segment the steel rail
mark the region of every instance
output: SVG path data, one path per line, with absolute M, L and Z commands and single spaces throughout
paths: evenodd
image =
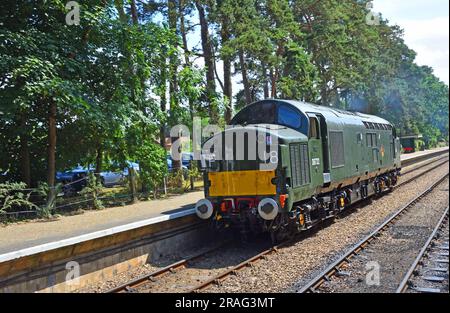
M 440 161 L 444 159 L 448 159 L 444 162 L 439 163 L 442 164 L 449 161 L 448 160 L 449 156 L 447 155 L 444 156 L 436 157 L 436 159 L 431 159 L 430 161 L 407 170 L 408 171 L 402 172 L 401 171 L 401 176 L 414 172 L 427 166 L 435 163 Z M 408 167 L 414 165 L 415 163 L 410 164 Z M 420 162 L 424 162 L 426 161 L 422 161 Z M 420 163 L 419 161 L 418 163 Z
M 352 247 L 341 257 L 318 274 L 299 290 L 299 293 L 314 293 L 325 281 L 329 281 L 331 277 L 339 273 L 341 268 L 345 264 L 350 263 L 350 259 L 356 255 L 379 236 L 391 226 L 405 213 L 421 199 L 432 191 L 448 177 L 449 173 L 448 172 L 424 191 L 393 214 L 383 223 L 372 232 Z
M 449 149 L 448 147 L 440 151 L 435 151 L 430 153 L 424 154 L 410 158 L 401 161 L 402 165 L 404 166 L 408 166 L 412 164 L 421 162 L 422 161 L 436 157 L 443 154 L 449 153 Z
M 449 215 L 449 207 L 447 207 L 444 213 L 426 242 L 423 246 L 418 255 L 414 261 L 396 290 L 396 293 L 405 293 L 409 286 L 409 282 L 420 262 L 423 258 L 425 254 L 430 248 L 432 243 L 436 238 L 438 231 L 444 226 L 444 222 L 448 219 Z
M 445 161 L 440 163 L 434 166 L 426 171 L 422 172 L 407 180 L 401 182 L 393 187 L 393 189 L 396 189 L 409 183 L 417 179 L 418 178 L 423 176 L 433 170 L 449 162 L 448 161 L 448 160 Z
M 198 292 L 208 287 L 213 284 L 217 284 L 219 285 L 221 281 L 227 277 L 232 274 L 236 275 L 239 270 L 245 267 L 250 267 L 255 262 L 259 260 L 264 259 L 269 255 L 277 252 L 280 246 L 274 246 L 245 261 L 244 261 L 233 267 L 202 283 L 196 286 L 189 291 L 189 293 Z
M 147 283 L 156 281 L 156 278 L 170 272 L 174 273 L 177 269 L 186 268 L 188 263 L 220 248 L 231 241 L 226 241 L 214 247 L 200 253 L 194 255 L 173 263 L 165 267 L 151 273 L 143 275 L 133 280 L 127 282 L 111 289 L 104 293 L 115 293 L 130 292 L 134 292 L 136 288 Z

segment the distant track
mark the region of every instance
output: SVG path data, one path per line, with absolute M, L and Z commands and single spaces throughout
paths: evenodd
M 447 155 L 443 155 L 445 156 L 436 157 L 427 162 L 421 161 L 424 162 L 424 163 L 414 167 L 406 171 L 402 171 L 401 174 L 401 176 L 405 175 L 418 170 L 429 165 L 440 161 L 444 159 L 447 163 L 449 159 L 449 156 Z M 444 162 L 439 163 L 442 164 L 446 162 Z M 412 166 L 411 164 L 410 166 Z
M 407 180 L 401 182 L 393 187 L 393 189 L 396 189 L 417 179 L 418 178 L 423 176 L 429 172 L 439 167 L 444 164 L 448 163 L 448 157 L 445 161 L 441 162 L 427 170 Z M 403 175 L 413 172 L 422 168 L 434 162 L 431 162 L 427 164 L 410 170 L 406 173 L 401 175 Z

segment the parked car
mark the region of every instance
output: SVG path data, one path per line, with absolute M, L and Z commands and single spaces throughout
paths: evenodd
M 64 196 L 71 196 L 81 191 L 87 184 L 87 177 L 89 172 L 94 170 L 91 168 L 87 169 L 79 165 L 73 169 L 60 172 L 56 172 L 56 181 L 63 184 L 62 191 L 64 194 Z
M 181 158 L 182 164 L 181 164 L 183 172 L 184 177 L 187 178 L 189 169 L 190 169 L 190 161 L 193 160 L 193 154 L 189 153 L 182 153 L 182 157 Z M 169 173 L 172 173 L 174 171 L 173 164 L 174 160 L 172 158 L 170 154 L 168 154 L 167 157 L 167 161 L 168 169 Z
M 57 181 L 63 183 L 64 187 L 63 188 L 64 193 L 74 193 L 81 191 L 87 184 L 87 178 L 89 173 L 95 172 L 95 168 L 93 166 L 85 167 L 79 165 L 73 169 L 62 172 L 57 172 L 56 177 Z M 129 175 L 128 168 L 129 167 L 133 167 L 138 173 L 140 169 L 138 163 L 127 161 L 128 167 L 127 167 L 120 171 L 104 171 L 100 173 L 101 184 L 107 187 L 124 184 L 127 176 Z
M 137 172 L 141 171 L 140 170 L 139 164 L 134 162 L 127 162 L 128 166 L 121 171 L 110 171 L 102 172 L 100 173 L 101 179 L 102 184 L 107 187 L 111 186 L 124 184 L 127 176 L 129 175 L 129 169 L 127 168 L 131 167 Z
M 193 153 L 191 152 L 187 153 L 182 153 L 182 164 L 188 168 L 190 169 L 191 167 L 191 161 L 195 160 L 194 159 Z

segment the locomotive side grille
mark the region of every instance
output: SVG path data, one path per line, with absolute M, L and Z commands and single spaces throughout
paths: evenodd
M 290 147 L 291 171 L 291 174 L 293 187 L 303 186 L 304 185 L 310 183 L 310 175 L 308 151 L 308 148 L 306 144 L 291 144 Z
M 344 154 L 344 145 L 343 132 L 334 132 L 330 131 L 331 154 L 331 160 L 332 166 L 333 168 L 340 167 L 345 165 Z

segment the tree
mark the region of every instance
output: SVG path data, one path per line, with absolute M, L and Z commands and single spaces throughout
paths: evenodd
M 197 9 L 200 23 L 200 28 L 202 47 L 203 56 L 205 64 L 206 72 L 206 96 L 205 94 L 209 107 L 209 115 L 211 123 L 218 123 L 218 111 L 215 79 L 214 58 L 213 47 L 211 37 L 209 33 L 209 24 L 207 14 L 207 7 L 203 0 L 195 0 L 195 5 Z

